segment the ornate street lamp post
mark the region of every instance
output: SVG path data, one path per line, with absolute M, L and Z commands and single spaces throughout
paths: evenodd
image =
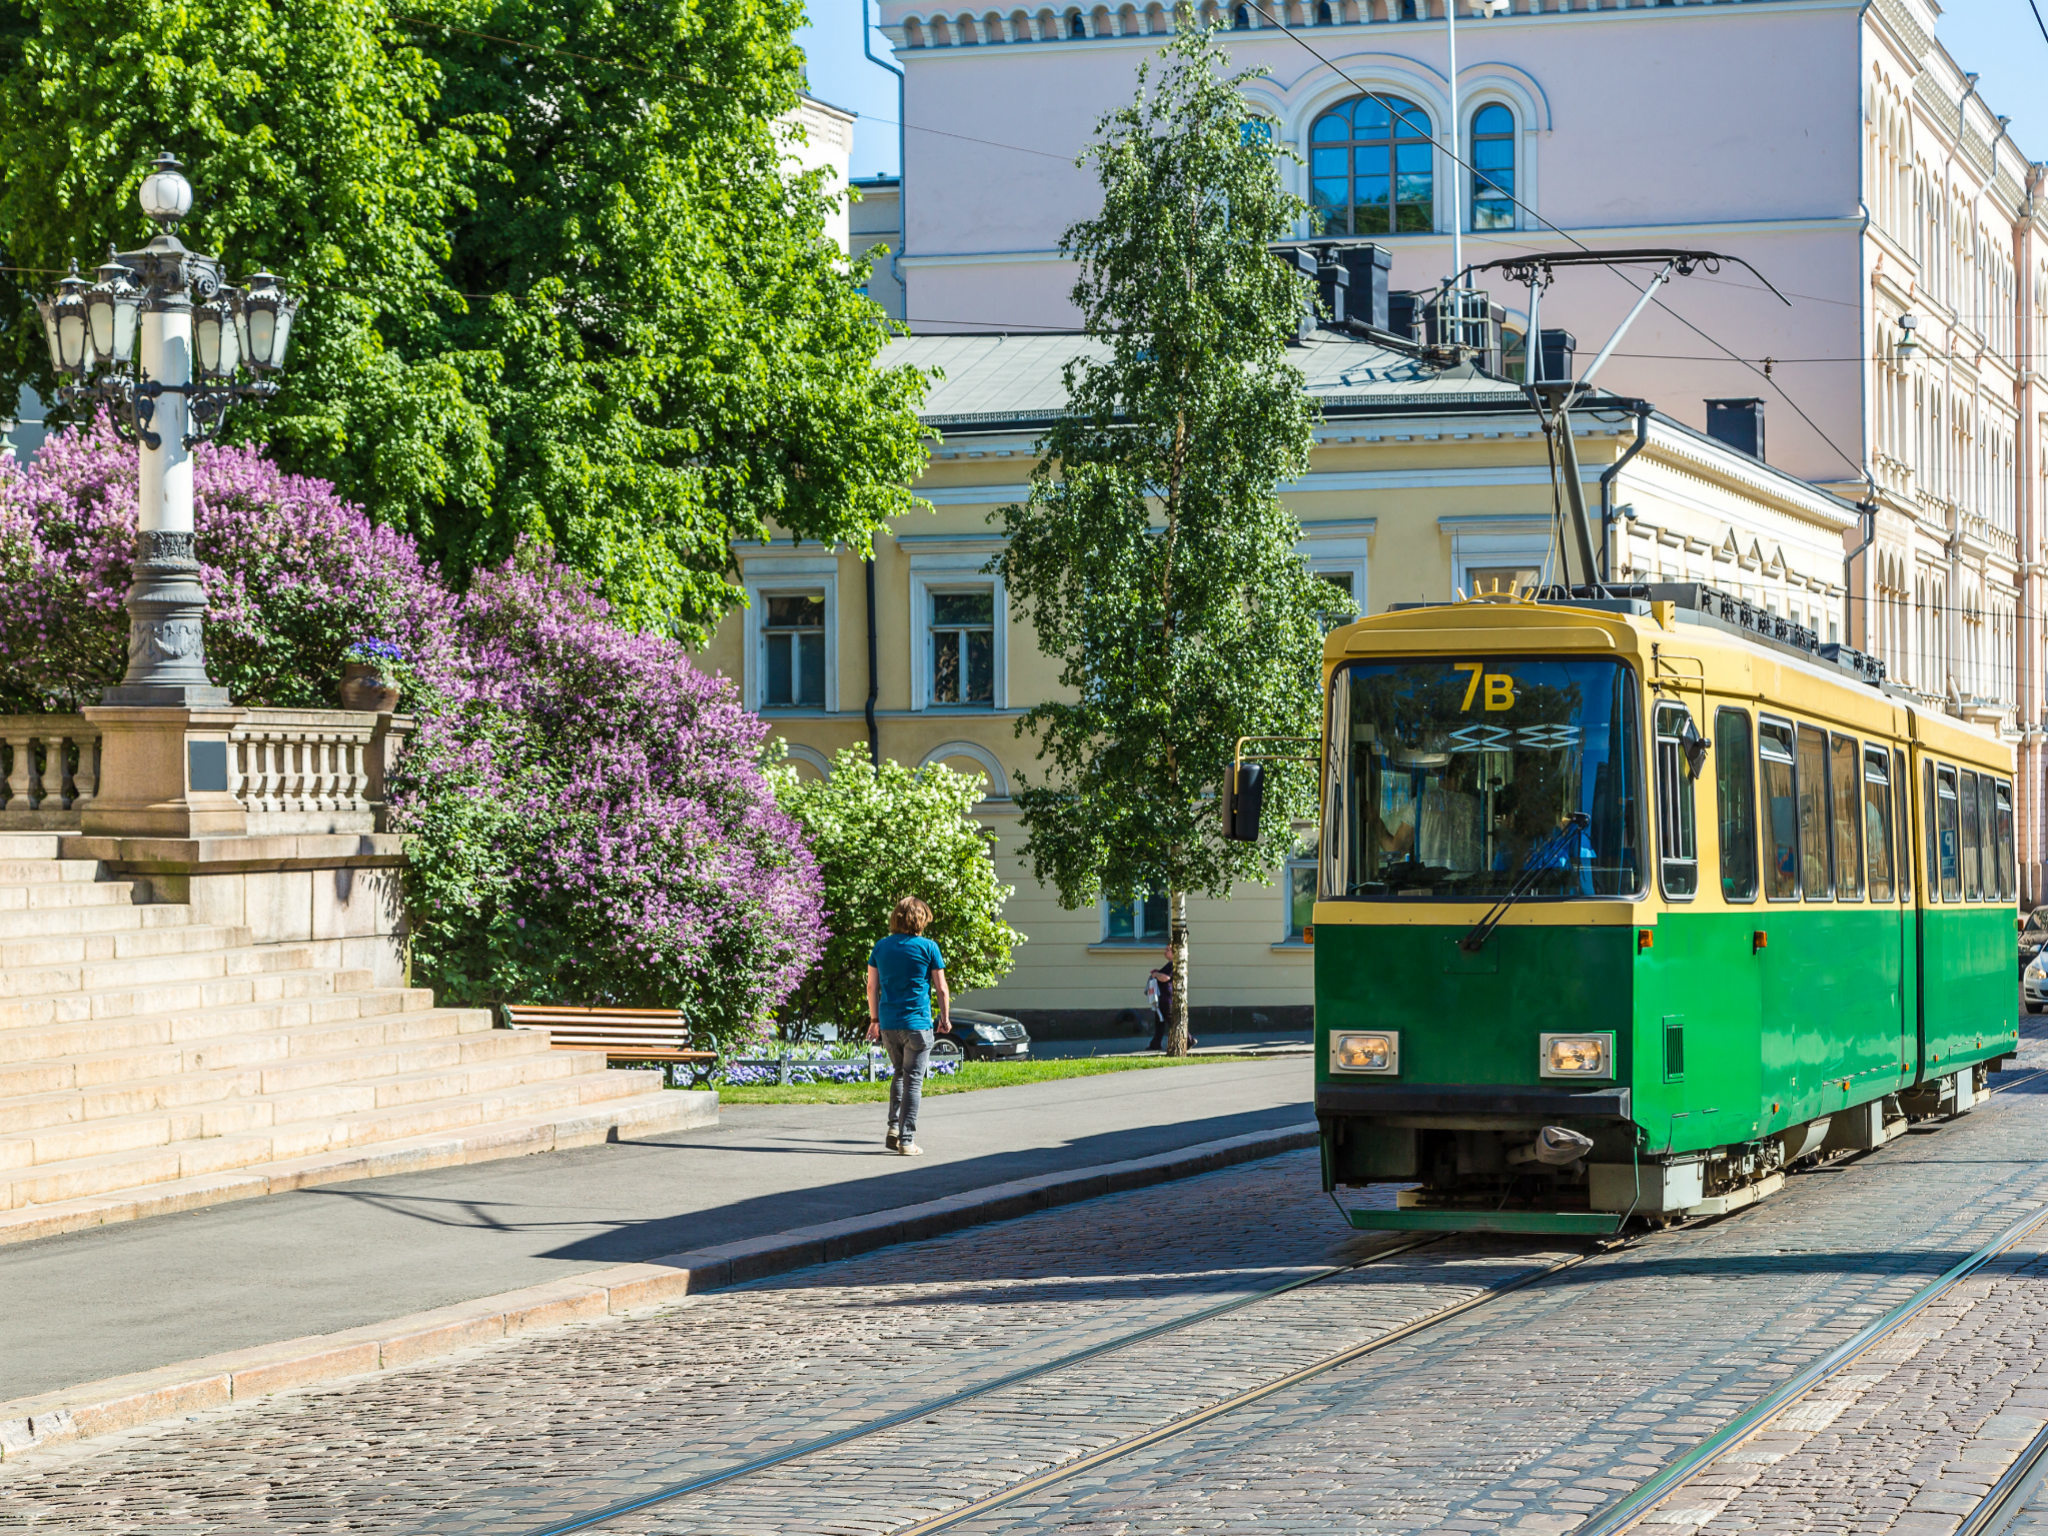
M 140 250 L 111 254 L 90 285 L 73 272 L 50 300 L 37 300 L 65 402 L 106 404 L 121 438 L 139 446 L 139 510 L 133 578 L 124 604 L 131 618 L 127 671 L 121 683 L 102 694 L 103 705 L 226 706 L 226 691 L 210 683 L 202 640 L 205 600 L 195 556 L 191 448 L 218 430 L 232 402 L 273 396 L 278 386 L 267 376 L 281 365 L 297 303 L 269 273 L 258 273 L 239 287 L 225 283 L 218 259 L 186 249 L 172 231 L 191 206 L 192 189 L 176 159 L 165 153 L 142 183 L 137 200 L 160 232 Z

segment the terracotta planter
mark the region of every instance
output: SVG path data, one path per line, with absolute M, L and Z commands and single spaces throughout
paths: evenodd
M 344 664 L 343 680 L 340 686 L 340 700 L 346 710 L 387 713 L 396 709 L 401 690 L 388 680 L 374 664 L 351 662 Z

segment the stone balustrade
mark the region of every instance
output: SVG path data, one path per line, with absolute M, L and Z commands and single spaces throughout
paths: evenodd
M 228 732 L 228 791 L 246 808 L 250 835 L 296 832 L 377 831 L 384 794 L 384 774 L 411 722 L 377 714 L 327 710 L 249 709 L 245 720 Z
M 412 727 L 409 717 L 336 710 L 253 708 L 226 712 L 226 782 L 187 787 L 227 793 L 246 815 L 246 835 L 377 832 L 382 829 L 386 774 Z M 101 727 L 82 715 L 0 716 L 0 830 L 77 830 L 84 811 L 102 796 L 121 799 L 124 785 L 100 782 Z
M 80 811 L 94 799 L 97 787 L 99 730 L 80 715 L 49 714 L 28 716 L 0 715 L 0 784 L 4 784 L 4 795 L 0 795 L 0 830 L 66 830 L 78 827 Z

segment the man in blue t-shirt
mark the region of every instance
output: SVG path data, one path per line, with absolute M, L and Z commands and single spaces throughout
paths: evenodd
M 867 970 L 867 994 L 871 1020 L 867 1039 L 884 1043 L 892 1068 L 886 1148 L 906 1156 L 923 1155 L 914 1138 L 922 1083 L 934 1038 L 931 1001 L 936 993 L 939 1010 L 938 1033 L 951 1033 L 950 996 L 939 946 L 922 935 L 933 919 L 928 905 L 907 895 L 894 906 L 889 933 L 873 945 Z

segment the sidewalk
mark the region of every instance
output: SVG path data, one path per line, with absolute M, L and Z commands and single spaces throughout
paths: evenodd
M 930 1098 L 920 1119 L 926 1158 L 901 1160 L 880 1148 L 880 1105 L 726 1106 L 719 1127 L 636 1141 L 310 1189 L 0 1248 L 0 1401 L 239 1349 L 334 1332 L 606 1268 L 931 1201 L 1032 1177 L 1140 1158 L 1307 1121 L 1312 1077 L 1307 1061 L 1291 1058 L 1129 1072 Z

